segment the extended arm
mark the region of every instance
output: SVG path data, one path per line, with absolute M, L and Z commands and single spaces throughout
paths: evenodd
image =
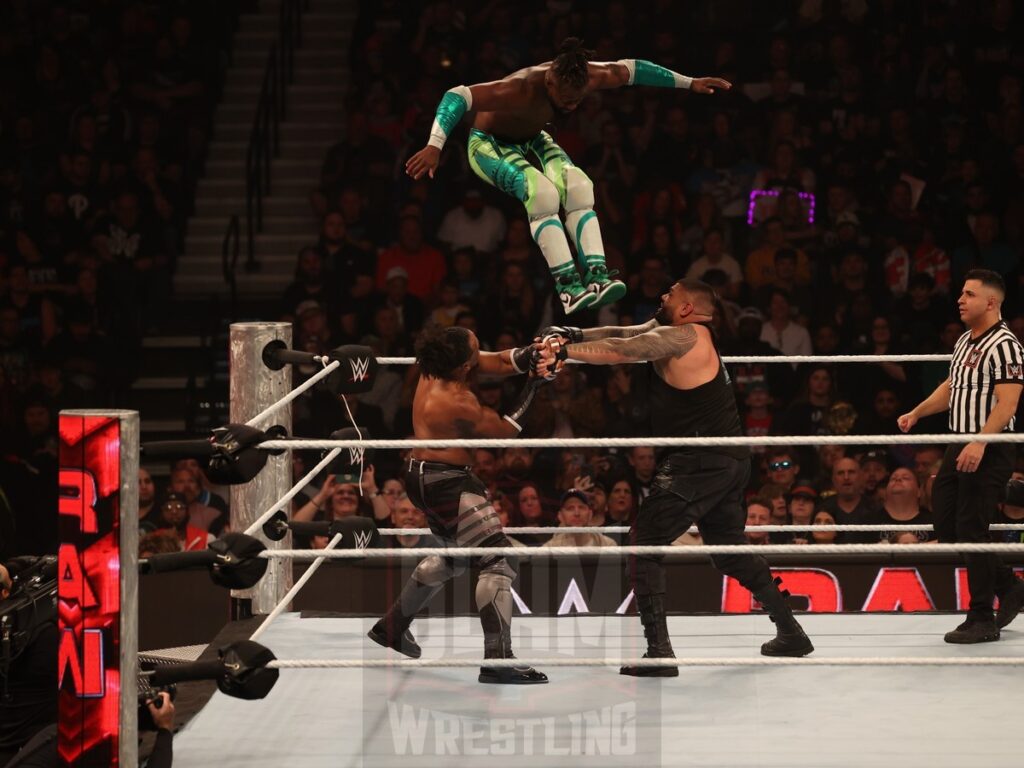
M 518 436 L 520 431 L 517 425 L 504 418 L 492 409 L 482 405 L 473 396 L 466 396 L 460 400 L 459 406 L 451 418 L 459 439 L 488 438 L 513 438 Z
M 540 345 L 532 345 L 524 347 L 493 352 L 480 351 L 479 356 L 478 372 L 483 375 L 499 377 L 511 376 L 523 373 L 527 373 L 530 369 L 535 348 L 540 350 Z
M 943 412 L 948 410 L 951 391 L 950 380 L 947 378 L 934 390 L 932 394 L 918 405 L 913 411 L 916 415 L 918 419 L 924 417 Z
M 609 365 L 681 357 L 689 352 L 697 342 L 697 331 L 692 325 L 681 326 L 658 326 L 648 331 L 627 338 L 621 337 L 609 337 L 593 341 L 585 341 L 563 347 L 568 358 L 587 363 Z
M 480 111 L 492 111 L 498 109 L 512 109 L 523 106 L 528 102 L 529 94 L 526 78 L 518 73 L 501 80 L 471 86 L 459 85 L 446 91 L 437 108 L 427 145 L 409 159 L 406 165 L 407 174 L 417 180 L 426 173 L 432 178 L 437 167 L 440 153 L 447 139 L 466 113 L 474 108 Z
M 710 77 L 692 78 L 678 73 L 644 59 L 623 59 L 615 62 L 601 62 L 591 64 L 591 83 L 594 88 L 607 89 L 632 85 L 688 89 L 698 93 L 713 93 L 719 88 L 728 90 L 732 84 L 723 79 Z

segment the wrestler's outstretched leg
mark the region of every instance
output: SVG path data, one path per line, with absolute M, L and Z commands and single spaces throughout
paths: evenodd
M 525 206 L 532 235 L 541 250 L 554 279 L 558 295 L 566 315 L 585 309 L 596 301 L 597 295 L 585 286 L 578 273 L 570 251 L 563 223 L 559 217 L 560 201 L 559 191 L 551 181 L 528 161 L 523 153 L 526 148 L 502 142 L 481 131 L 475 129 L 469 134 L 468 157 L 471 168 L 483 180 L 521 201 Z
M 531 144 L 531 151 L 537 156 L 545 175 L 555 186 L 559 194 L 561 205 L 565 212 L 565 224 L 567 232 L 575 247 L 584 285 L 595 295 L 594 308 L 619 301 L 626 293 L 625 283 L 614 278 L 614 272 L 609 272 L 598 219 L 594 209 L 595 200 L 593 183 L 583 171 L 572 163 L 571 159 L 546 131 L 542 131 Z

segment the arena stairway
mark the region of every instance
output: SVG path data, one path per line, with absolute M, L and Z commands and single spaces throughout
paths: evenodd
M 348 77 L 348 47 L 358 8 L 358 0 L 311 0 L 301 19 L 302 36 L 294 58 L 294 82 L 288 87 L 286 120 L 282 123 L 280 153 L 271 163 L 271 195 L 264 200 L 264 231 L 256 236 L 255 253 L 261 269 L 250 273 L 240 266 L 236 272 L 240 297 L 277 297 L 292 277 L 299 248 L 317 239 L 318 227 L 307 198 L 316 185 L 327 148 L 342 136 L 344 125 L 343 96 Z M 188 223 L 184 250 L 175 280 L 176 295 L 196 297 L 227 293 L 221 267 L 221 248 L 228 221 L 233 214 L 240 216 L 243 236 L 242 259 L 245 253 L 245 169 L 246 153 L 269 50 L 277 38 L 278 4 L 275 0 L 259 0 L 257 12 L 242 16 L 221 102 L 217 107 L 204 177 L 198 183 L 195 212 Z

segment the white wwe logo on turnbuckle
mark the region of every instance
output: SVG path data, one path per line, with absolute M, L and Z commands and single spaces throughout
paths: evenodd
M 349 359 L 349 363 L 352 370 L 352 375 L 353 381 L 365 381 L 368 376 L 368 371 L 370 360 L 369 358 L 355 358 L 353 359 Z
M 371 538 L 371 531 L 357 531 L 353 533 L 355 541 L 356 548 L 363 549 L 367 548 Z

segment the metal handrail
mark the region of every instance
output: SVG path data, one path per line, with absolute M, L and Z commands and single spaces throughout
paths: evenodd
M 222 273 L 225 281 L 229 288 L 231 318 L 235 319 L 237 312 L 237 282 L 236 273 L 240 249 L 240 225 L 239 218 L 236 214 L 231 216 L 223 238 L 221 251 L 222 259 Z
M 272 158 L 278 156 L 280 149 L 280 123 L 286 118 L 287 104 L 287 87 L 294 79 L 294 51 L 301 41 L 301 14 L 308 6 L 308 0 L 282 0 L 279 11 L 278 36 L 268 55 L 246 154 L 246 237 L 247 252 L 245 266 L 247 272 L 255 272 L 261 267 L 255 255 L 255 236 L 263 229 L 263 200 L 270 193 L 271 181 L 270 167 Z

